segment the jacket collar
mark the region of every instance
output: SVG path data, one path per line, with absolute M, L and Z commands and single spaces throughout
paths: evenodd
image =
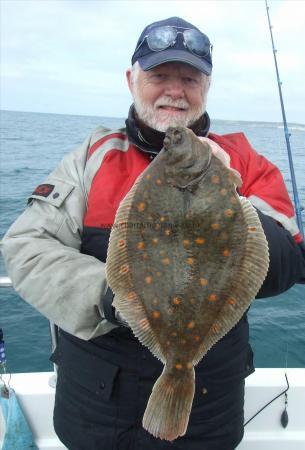
M 156 130 L 148 126 L 138 118 L 133 104 L 132 104 L 129 111 L 128 117 L 125 122 L 126 124 L 126 130 L 129 141 L 137 147 L 141 151 L 149 154 L 151 158 L 155 157 L 161 150 L 163 146 L 163 141 L 165 137 L 165 133 Z M 207 136 L 210 126 L 210 119 L 206 111 L 190 128 L 198 136 Z

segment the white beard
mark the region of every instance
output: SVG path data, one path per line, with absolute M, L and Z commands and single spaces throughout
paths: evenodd
M 189 104 L 186 100 L 182 99 L 173 100 L 170 96 L 161 96 L 153 105 L 147 104 L 143 102 L 136 86 L 135 86 L 133 98 L 134 98 L 134 103 L 135 109 L 139 117 L 145 124 L 158 131 L 164 132 L 171 126 L 181 126 L 188 127 L 198 120 L 203 113 L 205 105 L 204 104 L 197 108 L 190 109 Z M 170 111 L 160 108 L 161 104 L 163 106 L 168 106 L 185 109 L 183 111 Z

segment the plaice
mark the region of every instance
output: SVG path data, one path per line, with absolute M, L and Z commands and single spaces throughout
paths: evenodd
M 257 293 L 267 273 L 269 262 L 268 245 L 257 214 L 249 201 L 238 196 L 235 185 L 241 181 L 234 172 L 213 155 L 210 146 L 196 137 L 188 128 L 177 127 L 168 129 L 164 141 L 164 148 L 137 180 L 133 187 L 120 204 L 110 236 L 106 268 L 107 280 L 115 295 L 114 305 L 127 321 L 134 334 L 164 365 L 164 370 L 154 386 L 143 417 L 143 425 L 153 436 L 171 441 L 185 434 L 193 401 L 195 372 L 194 367 L 214 344 L 226 334 L 240 319 Z

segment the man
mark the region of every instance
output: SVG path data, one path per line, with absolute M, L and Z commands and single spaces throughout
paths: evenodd
M 124 129 L 111 131 L 99 128 L 75 151 L 67 156 L 31 196 L 27 209 L 9 230 L 4 240 L 4 254 L 8 271 L 19 294 L 60 327 L 59 344 L 51 359 L 59 365 L 54 416 L 55 430 L 64 444 L 71 450 L 128 450 L 168 449 L 233 450 L 243 437 L 244 378 L 254 371 L 246 314 L 231 331 L 212 348 L 196 368 L 196 391 L 186 435 L 170 443 L 155 438 L 142 428 L 141 421 L 152 388 L 162 369 L 161 363 L 133 337 L 131 330 L 123 324 L 112 306 L 113 296 L 105 278 L 105 265 L 109 235 L 118 206 L 137 178 L 162 147 L 164 132 L 169 125 L 185 125 L 212 145 L 215 154 L 240 173 L 243 181 L 240 194 L 248 197 L 257 208 L 269 244 L 270 264 L 268 275 L 259 293 L 259 297 L 276 295 L 298 282 L 305 282 L 305 254 L 301 236 L 293 221 L 293 209 L 278 169 L 253 150 L 242 134 L 218 136 L 209 132 L 210 120 L 205 108 L 212 69 L 211 46 L 208 38 L 191 24 L 175 17 L 148 25 L 141 35 L 132 58 L 133 67 L 127 71 L 127 80 L 134 100 Z

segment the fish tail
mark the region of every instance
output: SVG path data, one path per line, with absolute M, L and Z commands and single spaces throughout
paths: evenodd
M 182 369 L 180 364 L 175 366 L 169 367 L 165 366 L 162 373 L 156 382 L 154 386 L 145 411 L 143 419 L 143 427 L 154 436 L 166 440 L 172 441 L 178 437 L 184 435 L 186 431 L 193 400 L 195 387 L 195 374 L 193 366 L 189 369 Z

